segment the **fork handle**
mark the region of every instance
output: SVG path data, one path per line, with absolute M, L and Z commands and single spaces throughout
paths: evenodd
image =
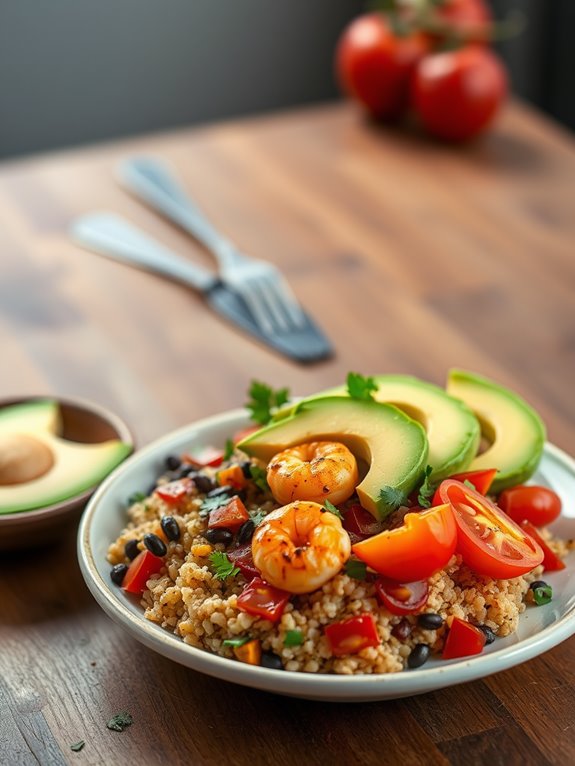
M 238 258 L 237 248 L 228 240 L 220 234 L 180 185 L 167 164 L 151 157 L 134 157 L 125 161 L 119 166 L 118 173 L 120 182 L 139 198 L 184 229 L 204 245 L 215 257 L 221 267 L 227 267 Z

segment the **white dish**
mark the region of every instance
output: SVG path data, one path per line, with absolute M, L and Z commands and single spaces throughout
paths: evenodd
M 83 516 L 79 532 L 78 553 L 82 573 L 90 590 L 105 612 L 139 641 L 156 652 L 192 669 L 232 682 L 285 695 L 327 701 L 366 701 L 398 698 L 435 690 L 486 676 L 511 667 L 543 653 L 575 633 L 575 552 L 570 553 L 565 570 L 544 576 L 553 587 L 554 599 L 548 606 L 528 608 L 521 617 L 518 632 L 504 639 L 498 639 L 479 656 L 465 660 L 443 661 L 439 659 L 430 660 L 423 668 L 385 675 L 344 676 L 300 673 L 274 670 L 252 666 L 217 656 L 187 645 L 179 638 L 145 619 L 137 600 L 128 596 L 110 581 L 106 552 L 110 541 L 116 538 L 126 521 L 126 498 L 133 492 L 149 486 L 162 470 L 166 456 L 188 451 L 195 446 L 224 444 L 231 434 L 249 425 L 245 410 L 235 410 L 182 428 L 160 439 L 131 457 L 110 475 L 94 495 Z M 553 445 L 547 444 L 541 465 L 532 482 L 550 486 L 561 496 L 564 510 L 562 517 L 553 527 L 558 535 L 568 538 L 575 536 L 575 461 Z

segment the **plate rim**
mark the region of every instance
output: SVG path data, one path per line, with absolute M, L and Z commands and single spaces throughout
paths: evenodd
M 189 645 L 176 635 L 132 612 L 113 592 L 98 570 L 90 542 L 91 524 L 109 490 L 119 478 L 141 460 L 158 452 L 166 445 L 196 431 L 216 428 L 236 419 L 250 417 L 246 409 L 238 408 L 204 418 L 171 431 L 130 456 L 107 477 L 94 494 L 83 513 L 78 532 L 77 551 L 81 571 L 88 588 L 102 609 L 137 640 L 160 654 L 193 670 L 228 681 L 285 695 L 336 701 L 358 701 L 391 699 L 423 693 L 489 676 L 538 656 L 575 634 L 575 603 L 558 619 L 533 636 L 489 654 L 448 662 L 444 665 L 385 674 L 350 675 L 310 673 L 298 671 L 279 671 L 237 662 Z M 575 477 L 575 460 L 557 446 L 546 441 L 543 452 L 564 466 Z

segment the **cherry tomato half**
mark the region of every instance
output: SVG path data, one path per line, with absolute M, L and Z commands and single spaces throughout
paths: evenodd
M 237 600 L 237 607 L 242 611 L 262 617 L 272 622 L 277 622 L 281 617 L 288 601 L 290 597 L 289 593 L 272 586 L 259 577 L 255 577 L 247 584 Z
M 427 580 L 423 580 L 409 583 L 399 583 L 388 578 L 379 577 L 374 583 L 377 599 L 390 612 L 395 615 L 403 615 L 415 613 L 425 606 L 427 602 L 429 593 L 429 589 Z
M 453 659 L 466 656 L 476 655 L 482 652 L 486 642 L 486 637 L 485 633 L 475 626 L 468 622 L 458 618 L 454 618 L 451 625 L 444 647 L 442 655 L 443 659 Z
M 455 474 L 449 477 L 464 483 L 468 481 L 473 485 L 476 491 L 483 495 L 487 494 L 494 480 L 497 473 L 497 468 L 489 469 L 471 471 Z
M 211 529 L 218 528 L 224 528 L 233 531 L 237 529 L 250 518 L 244 504 L 238 496 L 232 498 L 228 504 L 222 507 L 212 510 L 209 515 L 208 527 Z
M 193 487 L 193 481 L 189 478 L 186 477 L 160 486 L 155 489 L 154 493 L 168 504 L 171 505 L 177 505 L 184 499 Z
M 448 141 L 462 141 L 472 138 L 486 129 L 494 118 L 504 99 L 507 91 L 507 77 L 503 66 L 493 52 L 481 45 L 472 45 L 455 50 L 435 53 L 424 57 L 415 68 L 411 91 L 412 104 L 421 122 L 430 134 Z
M 441 483 L 438 490 L 440 499 L 451 504 L 457 526 L 457 549 L 466 564 L 477 573 L 497 579 L 508 579 L 522 575 L 530 571 L 543 561 L 543 553 L 539 545 L 501 510 L 487 498 L 458 481 L 453 479 L 447 479 Z
M 369 614 L 363 614 L 326 626 L 325 634 L 329 641 L 332 652 L 335 656 L 342 656 L 348 654 L 354 654 L 368 647 L 377 646 L 381 643 L 373 615 Z
M 428 51 L 429 43 L 425 35 L 417 33 L 401 37 L 394 34 L 386 18 L 380 12 L 359 16 L 345 29 L 337 47 L 336 58 L 336 68 L 339 81 L 344 92 L 362 104 L 375 117 L 381 119 L 394 119 L 400 116 L 408 104 L 409 81 L 415 64 Z
M 566 566 L 565 562 L 560 559 L 548 545 L 531 522 L 525 521 L 520 525 L 536 542 L 542 550 L 544 557 L 542 562 L 545 571 L 559 571 L 565 568 Z
M 457 540 L 457 526 L 450 504 L 444 504 L 419 513 L 407 513 L 402 527 L 385 531 L 352 546 L 353 553 L 378 573 L 402 583 L 425 579 L 444 567 L 454 553 Z
M 519 524 L 526 520 L 537 527 L 544 526 L 551 523 L 557 519 L 561 512 L 562 505 L 560 497 L 552 490 L 545 487 L 535 486 L 524 486 L 520 485 L 503 491 L 498 498 L 498 504 L 506 514 Z
M 146 584 L 152 575 L 158 573 L 164 565 L 164 560 L 156 556 L 146 549 L 140 552 L 132 561 L 125 575 L 122 583 L 122 587 L 126 592 L 141 595 L 146 588 Z

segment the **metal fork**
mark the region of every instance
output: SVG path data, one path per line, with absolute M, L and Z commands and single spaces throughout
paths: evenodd
M 233 243 L 221 235 L 190 198 L 165 163 L 150 157 L 136 157 L 123 162 L 118 169 L 119 180 L 129 190 L 152 207 L 180 226 L 204 245 L 215 257 L 219 265 L 219 276 L 224 284 L 235 291 L 243 298 L 260 330 L 265 333 L 286 332 L 303 327 L 306 322 L 305 315 L 287 281 L 275 266 L 267 262 L 249 257 L 239 251 Z

